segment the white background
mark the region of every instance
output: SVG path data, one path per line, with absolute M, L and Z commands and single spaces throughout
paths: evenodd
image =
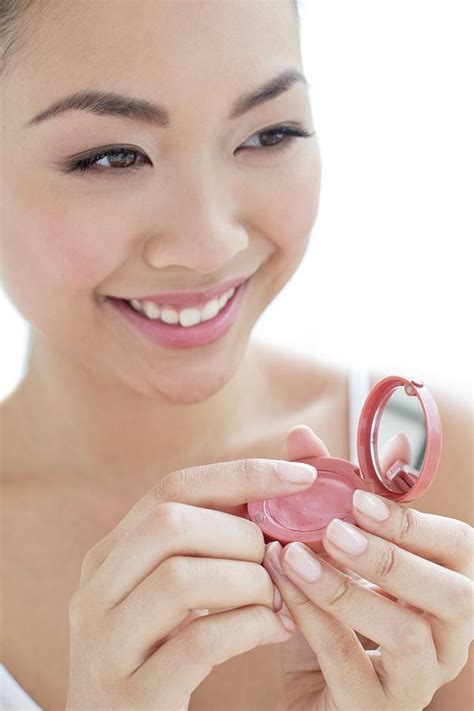
M 296 273 L 259 320 L 254 331 L 255 337 L 338 364 L 354 363 L 385 371 L 441 380 L 469 399 L 472 395 L 472 267 L 474 183 L 473 104 L 472 1 L 457 0 L 307 0 L 301 4 L 304 69 L 309 80 L 314 120 L 322 155 L 322 184 L 320 208 L 307 254 Z M 26 343 L 26 325 L 2 291 L 0 301 L 2 336 L 0 368 L 0 397 L 6 396 L 15 387 L 21 375 Z

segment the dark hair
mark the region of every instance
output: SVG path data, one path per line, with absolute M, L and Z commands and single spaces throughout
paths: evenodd
M 0 76 L 5 74 L 12 68 L 14 59 L 24 47 L 27 41 L 29 29 L 32 29 L 39 14 L 40 6 L 43 5 L 45 0 L 0 0 Z
M 29 33 L 39 16 L 39 11 L 45 4 L 47 0 L 0 0 L 0 76 L 5 75 L 13 66 L 15 58 L 26 45 Z M 297 23 L 298 37 L 300 32 L 299 0 L 291 0 L 291 4 L 295 14 Z

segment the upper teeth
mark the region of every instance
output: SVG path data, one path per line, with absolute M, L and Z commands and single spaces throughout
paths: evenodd
M 178 323 L 182 326 L 186 327 L 196 325 L 202 321 L 206 321 L 214 318 L 217 314 L 226 304 L 235 292 L 235 287 L 222 294 L 219 298 L 213 299 L 204 305 L 201 309 L 195 308 L 184 308 L 179 311 L 168 305 L 158 305 L 150 301 L 143 301 L 132 299 L 129 302 L 133 308 L 153 320 L 159 319 L 169 324 L 174 324 Z

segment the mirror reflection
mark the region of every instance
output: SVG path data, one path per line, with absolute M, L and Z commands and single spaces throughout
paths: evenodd
M 401 385 L 395 388 L 382 406 L 374 419 L 371 438 L 372 455 L 378 477 L 385 487 L 395 493 L 406 493 L 417 481 L 422 469 L 426 446 L 426 425 L 424 412 L 415 390 L 412 386 Z

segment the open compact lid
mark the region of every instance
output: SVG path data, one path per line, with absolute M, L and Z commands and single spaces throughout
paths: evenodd
M 360 415 L 357 437 L 358 456 L 361 476 L 366 481 L 373 481 L 377 492 L 397 501 L 411 501 L 422 495 L 430 485 L 437 470 L 441 454 L 442 436 L 440 416 L 435 401 L 422 381 L 418 379 L 409 379 L 397 376 L 389 376 L 378 382 L 369 393 Z

